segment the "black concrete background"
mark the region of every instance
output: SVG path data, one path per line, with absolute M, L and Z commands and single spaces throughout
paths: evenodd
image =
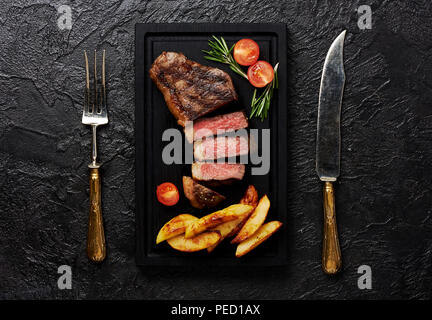
M 142 1 L 3 1 L 0 7 L 0 298 L 85 299 L 93 298 L 198 299 L 316 299 L 347 298 L 378 299 L 415 298 L 430 299 L 432 295 L 431 157 L 432 119 L 432 6 L 429 0 L 417 1 L 204 1 L 162 0 Z M 289 107 L 289 218 L 286 223 L 289 241 L 290 266 L 280 269 L 213 270 L 149 269 L 136 268 L 134 259 L 134 27 L 136 22 L 286 22 L 288 34 L 289 82 Z M 347 78 L 342 117 L 342 174 L 337 186 L 337 210 L 343 257 L 343 272 L 334 278 L 324 275 L 320 267 L 322 222 L 321 187 L 314 170 L 316 116 L 319 84 L 324 57 L 331 41 L 346 28 L 345 65 Z M 109 258 L 100 266 L 88 262 L 85 252 L 88 209 L 88 157 L 90 150 L 90 130 L 80 124 L 83 87 L 83 49 L 108 49 L 110 125 L 100 130 L 100 155 L 104 162 L 103 201 Z M 57 285 L 57 268 L 64 264 L 72 266 L 73 290 L 58 290 Z M 357 25 L 358 14 L 355 10 L 362 4 L 370 5 L 373 13 L 372 30 L 360 30 Z M 371 266 L 373 274 L 373 290 L 359 290 L 357 268 L 364 264 Z M 72 30 L 59 30 L 57 7 L 63 4 L 72 6 Z

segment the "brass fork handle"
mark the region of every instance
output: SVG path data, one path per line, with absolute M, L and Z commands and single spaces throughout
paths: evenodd
M 103 223 L 101 203 L 101 183 L 99 171 L 99 168 L 90 168 L 90 201 L 89 224 L 87 242 L 87 254 L 90 260 L 97 262 L 101 262 L 105 259 L 106 255 L 106 250 L 104 230 Z
M 342 262 L 341 261 L 341 254 L 338 236 L 336 220 L 335 201 L 334 189 L 332 182 L 325 182 L 323 192 L 324 218 L 323 246 L 322 261 L 322 266 L 325 273 L 330 274 L 336 274 L 340 270 Z

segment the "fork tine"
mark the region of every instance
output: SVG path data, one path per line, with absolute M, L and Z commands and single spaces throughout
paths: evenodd
M 93 100 L 92 111 L 93 113 L 98 111 L 97 108 L 98 103 L 98 99 L 97 80 L 97 53 L 95 49 L 94 52 L 94 86 L 93 84 L 94 90 L 94 96 Z
M 102 62 L 101 81 L 101 92 L 100 113 L 102 114 L 106 114 L 106 91 L 105 72 L 105 55 L 106 53 L 104 48 L 102 56 Z
M 82 123 L 95 126 L 102 125 L 108 123 L 108 118 L 106 100 L 106 52 L 104 49 L 102 53 L 101 65 L 97 65 L 98 54 L 97 50 L 94 50 L 94 56 L 93 75 L 90 74 L 89 68 L 88 53 L 84 50 L 85 65 L 86 73 L 85 95 L 84 110 L 83 109 Z M 93 84 L 92 84 L 89 77 L 92 77 Z
M 85 65 L 86 81 L 85 95 L 84 108 L 84 113 L 87 114 L 89 113 L 90 99 L 90 87 L 89 74 L 89 70 L 88 57 L 86 51 L 84 50 Z
M 88 89 L 90 88 L 89 75 L 89 70 L 88 57 L 85 49 L 84 51 L 85 63 L 86 79 L 86 88 Z
M 102 68 L 102 85 L 104 89 L 105 87 L 105 49 L 103 50 L 102 63 L 103 61 Z

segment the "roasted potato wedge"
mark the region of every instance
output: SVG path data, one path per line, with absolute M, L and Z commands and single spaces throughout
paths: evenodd
M 220 224 L 213 228 L 209 230 L 214 231 L 218 231 L 221 235 L 221 237 L 217 243 L 207 248 L 207 250 L 209 253 L 213 251 L 220 242 L 231 234 L 233 230 L 235 230 L 239 224 L 241 224 L 244 219 L 245 218 L 240 218 Z
M 252 236 L 240 243 L 237 247 L 236 253 L 236 257 L 241 257 L 249 252 L 266 240 L 279 229 L 282 225 L 282 223 L 278 221 L 271 221 L 261 226 Z
M 265 220 L 270 207 L 270 202 L 266 194 L 260 200 L 257 206 L 237 235 L 237 236 L 230 242 L 234 244 L 239 243 L 245 240 L 255 233 Z
M 238 223 L 236 227 L 227 235 L 227 238 L 233 237 L 237 235 L 238 233 L 242 228 L 246 222 L 253 211 L 241 219 L 240 223 Z
M 190 223 L 186 228 L 185 234 L 185 238 L 192 238 L 198 234 L 216 226 L 222 223 L 234 220 L 243 217 L 248 214 L 253 210 L 253 206 L 242 204 L 235 204 L 223 209 L 215 212 Z
M 169 239 L 168 238 L 167 242 L 171 247 L 177 250 L 185 252 L 193 252 L 205 249 L 213 245 L 218 242 L 221 237 L 220 233 L 216 231 L 212 231 L 208 232 L 204 232 L 192 238 L 186 239 L 183 234 L 177 236 Z
M 256 189 L 253 185 L 249 185 L 245 193 L 240 201 L 240 203 L 245 204 L 252 205 L 255 209 L 258 204 L 258 199 L 259 201 L 258 194 Z M 234 236 L 239 232 L 246 222 L 252 212 L 249 215 L 245 216 L 241 222 L 241 223 L 237 224 L 237 226 L 225 237 L 230 237 Z
M 193 221 L 198 220 L 198 218 L 189 214 L 180 214 L 169 221 L 161 228 L 157 236 L 156 244 L 184 233 L 186 228 L 187 224 Z
M 240 201 L 241 204 L 246 204 L 251 205 L 255 208 L 258 204 L 259 198 L 258 199 L 258 194 L 256 189 L 253 185 L 249 185 L 245 193 Z

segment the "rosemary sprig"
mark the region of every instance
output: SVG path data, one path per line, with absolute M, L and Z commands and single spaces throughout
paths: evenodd
M 279 63 L 277 63 L 274 68 L 274 78 L 271 83 L 268 84 L 260 96 L 257 99 L 257 89 L 255 89 L 253 95 L 251 103 L 251 108 L 252 110 L 249 118 L 256 117 L 260 117 L 262 122 L 268 115 L 268 113 L 270 106 L 271 100 L 273 96 L 273 90 L 278 88 L 278 76 L 277 71 Z
M 248 79 L 247 75 L 233 57 L 232 52 L 235 44 L 229 48 L 223 37 L 218 38 L 213 35 L 213 40 L 208 40 L 208 44 L 212 50 L 201 50 L 206 54 L 204 58 L 229 65 L 230 69 L 246 79 Z M 261 95 L 257 98 L 257 89 L 255 89 L 253 95 L 251 103 L 251 113 L 249 118 L 258 117 L 263 121 L 267 117 L 274 89 L 278 87 L 278 76 L 277 71 L 279 63 L 277 63 L 274 68 L 274 78 L 272 82 L 267 85 Z
M 244 78 L 248 79 L 247 74 L 243 71 L 238 63 L 234 59 L 231 53 L 233 49 L 235 44 L 230 48 L 228 46 L 226 42 L 222 36 L 219 40 L 214 34 L 213 37 L 214 41 L 210 40 L 208 42 L 209 47 L 212 49 L 208 51 L 204 50 L 202 51 L 207 55 L 203 58 L 214 61 L 223 63 L 229 65 L 230 69 Z

